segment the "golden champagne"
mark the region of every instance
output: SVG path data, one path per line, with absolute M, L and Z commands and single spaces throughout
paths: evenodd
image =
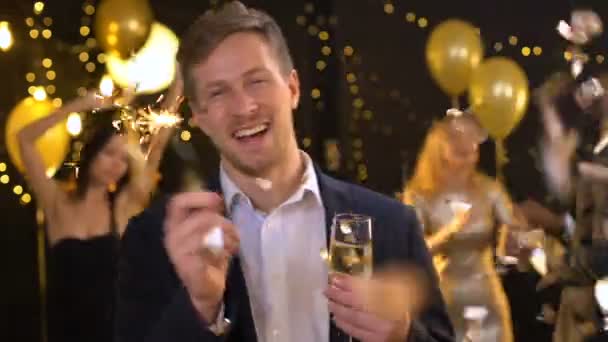
M 372 270 L 372 245 L 371 241 L 366 242 L 363 244 L 355 244 L 333 241 L 330 245 L 329 262 L 330 272 L 335 272 L 367 277 L 371 276 Z

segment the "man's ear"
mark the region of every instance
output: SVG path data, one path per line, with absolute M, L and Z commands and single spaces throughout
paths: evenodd
M 297 109 L 298 105 L 299 105 L 300 93 L 300 83 L 298 74 L 296 70 L 295 69 L 290 72 L 290 74 L 288 78 L 288 86 L 290 90 L 291 94 L 291 101 L 292 108 L 293 110 Z
M 189 105 L 191 109 L 191 113 L 192 113 L 191 119 L 194 125 L 200 129 L 202 130 L 205 135 L 209 135 L 208 132 L 208 127 L 206 127 L 206 120 L 203 119 L 205 115 L 205 110 L 200 108 L 199 106 L 191 101 L 189 101 Z

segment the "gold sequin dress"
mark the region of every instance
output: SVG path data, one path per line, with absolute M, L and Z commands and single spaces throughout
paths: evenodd
M 513 342 L 513 337 L 510 310 L 507 299 L 494 265 L 494 249 L 497 233 L 498 223 L 510 224 L 514 222 L 513 207 L 508 195 L 499 183 L 485 176 L 477 175 L 475 182 L 476 186 L 465 191 L 453 192 L 438 191 L 431 195 L 406 190 L 405 201 L 416 208 L 425 236 L 430 237 L 452 220 L 453 216 L 449 201 L 462 201 L 472 204 L 470 217 L 463 229 L 444 241 L 435 244 L 431 251 L 436 260 L 443 257 L 442 267 L 437 267 L 440 278 L 440 284 L 456 334 L 456 341 L 462 341 L 467 328 L 463 313 L 465 309 L 472 306 L 481 306 L 487 308 L 488 314 L 483 322 L 481 342 Z

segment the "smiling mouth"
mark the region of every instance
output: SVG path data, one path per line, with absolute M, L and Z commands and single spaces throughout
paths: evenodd
M 260 137 L 266 133 L 269 129 L 270 125 L 267 123 L 263 123 L 247 128 L 240 129 L 233 133 L 234 138 L 240 141 L 244 141 L 253 138 Z

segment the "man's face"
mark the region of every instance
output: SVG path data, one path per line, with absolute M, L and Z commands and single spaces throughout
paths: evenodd
M 264 37 L 256 33 L 243 32 L 230 35 L 215 48 L 206 60 L 192 68 L 196 89 L 196 103 L 192 104 L 194 122 L 207 134 L 218 149 L 224 160 L 240 171 L 253 176 L 262 175 L 271 168 L 286 160 L 292 151 L 288 148 L 295 136 L 293 125 L 292 111 L 297 105 L 299 97 L 299 82 L 295 70 L 286 75 L 282 70 L 275 53 Z

